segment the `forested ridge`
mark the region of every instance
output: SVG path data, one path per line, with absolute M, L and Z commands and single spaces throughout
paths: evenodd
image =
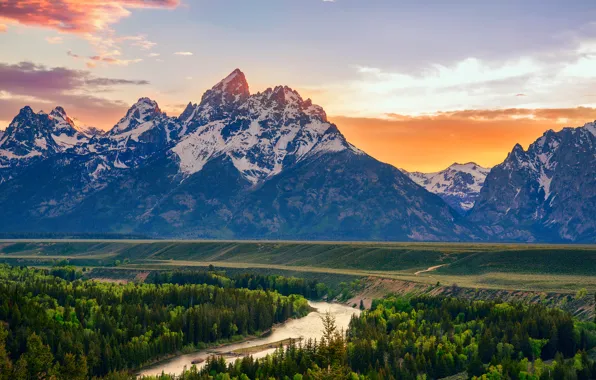
M 84 280 L 76 268 L 59 266 L 43 269 L 0 266 L 0 379 L 102 379 L 121 380 L 134 378 L 135 369 L 171 354 L 266 331 L 276 323 L 307 314 L 310 308 L 302 295 L 282 295 L 294 292 L 313 297 L 324 295 L 328 289 L 317 281 L 250 274 L 227 276 L 223 271 L 182 271 L 153 273 L 146 283 L 115 284 Z M 453 298 L 421 296 L 408 298 L 391 296 L 376 301 L 358 317 L 354 316 L 347 331 L 338 331 L 331 316 L 326 317 L 320 339 L 291 344 L 262 359 L 242 358 L 229 365 L 223 358 L 211 357 L 201 370 L 193 367 L 177 377 L 162 374 L 158 380 L 293 379 L 438 379 L 456 375 L 460 378 L 499 379 L 596 379 L 596 366 L 589 353 L 596 345 L 596 323 L 577 321 L 568 313 L 539 304 L 508 303 L 497 301 L 473 301 Z
M 0 379 L 80 379 L 134 369 L 165 355 L 219 341 L 223 341 L 268 330 L 276 323 L 307 314 L 309 307 L 306 299 L 298 295 L 284 296 L 272 291 L 222 287 L 204 284 L 115 284 L 81 280 L 74 268 L 55 268 L 48 270 L 2 266 L 0 268 Z

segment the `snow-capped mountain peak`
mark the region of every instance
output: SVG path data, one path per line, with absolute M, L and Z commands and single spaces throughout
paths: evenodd
M 413 181 L 427 190 L 440 196 L 455 209 L 462 213 L 469 211 L 474 205 L 475 200 L 479 193 L 490 170 L 472 162 L 463 164 L 455 163 L 441 171 L 432 173 L 410 172 L 403 170 Z
M 56 128 L 59 129 L 68 128 L 68 127 L 76 129 L 76 125 L 73 119 L 69 117 L 63 107 L 58 106 L 52 110 L 49 115 L 56 123 Z
M 122 137 L 126 137 L 131 136 L 136 137 L 146 129 L 151 127 L 149 124 L 155 119 L 163 115 L 164 115 L 155 101 L 145 97 L 143 97 L 130 107 L 125 116 L 110 130 L 109 135 L 113 136 L 118 135 Z
M 200 103 L 209 103 L 213 106 L 217 105 L 224 106 L 229 104 L 243 102 L 250 96 L 249 85 L 243 72 L 238 69 L 236 69 L 225 78 L 219 82 L 204 94 Z
M 200 171 L 207 162 L 218 157 L 228 157 L 239 171 L 253 184 L 280 173 L 286 163 L 295 163 L 311 155 L 348 149 L 360 152 L 349 144 L 334 125 L 327 122 L 325 112 L 309 100 L 304 101 L 298 92 L 286 86 L 278 86 L 250 96 L 246 79 L 240 70 L 236 70 L 206 93 L 201 103 L 195 107 L 190 103 L 178 119 L 184 124 L 183 138 L 172 150 L 179 162 L 181 172 L 190 175 Z
M 60 150 L 65 150 L 88 142 L 88 136 L 80 131 L 78 129 L 74 120 L 68 116 L 68 115 L 62 106 L 58 106 L 52 110 L 48 116 L 54 122 L 54 127 L 51 133 L 52 138 Z
M 74 121 L 68 117 L 63 107 L 57 107 L 48 114 L 41 111 L 36 113 L 28 106 L 24 106 L 13 120 L 5 132 L 3 137 L 0 141 L 0 157 L 5 160 L 24 159 L 54 154 L 85 143 L 87 140 L 86 136 L 78 132 L 74 127 Z

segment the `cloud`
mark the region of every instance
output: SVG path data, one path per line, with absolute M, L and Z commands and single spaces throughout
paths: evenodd
M 139 58 L 135 59 L 120 59 L 109 56 L 92 56 L 88 58 L 92 61 L 99 62 L 104 62 L 110 64 L 125 66 L 126 66 L 132 63 L 137 63 L 142 61 L 143 60 Z
M 24 25 L 48 28 L 67 33 L 94 33 L 106 30 L 111 25 L 130 15 L 133 9 L 147 8 L 162 9 L 173 9 L 179 5 L 179 0 L 107 0 L 103 1 L 89 0 L 5 0 L 0 3 L 0 18 L 8 22 L 16 23 Z
M 109 52 L 104 55 L 98 55 L 85 57 L 80 55 L 76 54 L 69 50 L 67 53 L 67 55 L 75 59 L 82 59 L 87 60 L 86 67 L 92 68 L 96 67 L 97 63 L 104 63 L 114 65 L 124 66 L 128 66 L 129 64 L 138 63 L 143 60 L 139 58 L 133 59 L 125 59 L 115 58 L 121 54 L 118 50 Z
M 441 170 L 455 162 L 468 162 L 472 161 L 485 166 L 492 166 L 502 162 L 515 144 L 519 143 L 526 147 L 549 129 L 559 130 L 564 126 L 580 126 L 596 119 L 596 108 L 585 107 L 573 108 L 544 108 L 540 109 L 518 108 L 461 110 L 416 116 L 395 114 L 386 115 L 382 118 L 374 118 L 335 116 L 330 118 L 350 142 L 382 161 L 410 171 L 416 170 L 430 172 Z
M 127 36 L 118 36 L 111 26 L 130 15 L 132 10 L 145 8 L 152 9 L 173 9 L 180 5 L 180 0 L 38 0 L 0 0 L 0 31 L 6 30 L 4 23 L 52 29 L 64 33 L 76 34 L 90 43 L 98 56 L 106 56 L 108 52 L 121 49 L 122 44 L 127 43 L 142 50 L 151 50 L 156 44 L 143 35 Z M 126 65 L 139 60 L 124 60 L 110 59 L 103 62 Z M 98 63 L 90 61 L 86 63 L 88 67 L 95 67 Z M 55 42 L 47 41 L 51 43 L 58 43 L 56 38 Z
M 160 56 L 160 53 L 152 53 L 148 54 L 148 57 L 156 57 Z
M 98 77 L 85 70 L 76 70 L 60 67 L 50 68 L 30 62 L 22 62 L 17 64 L 0 63 L 0 82 L 2 86 L 0 93 L 0 120 L 8 120 L 13 118 L 24 105 L 30 105 L 35 108 L 48 110 L 58 105 L 64 106 L 75 117 L 105 126 L 117 120 L 127 110 L 127 104 L 119 100 L 114 100 L 99 96 L 98 94 L 114 91 L 116 86 L 144 86 L 150 83 L 145 80 L 138 80 Z
M 596 106 L 596 99 L 588 97 L 596 86 L 596 36 L 590 38 L 584 37 L 555 48 L 551 51 L 534 53 L 512 59 L 482 59 L 474 57 L 466 57 L 448 64 L 429 63 L 412 70 L 405 67 L 381 67 L 363 64 L 351 66 L 352 74 L 346 79 L 319 84 L 319 88 L 325 89 L 326 93 L 323 104 L 329 114 L 363 117 L 382 117 L 384 113 L 418 114 L 431 112 L 435 110 L 482 109 L 493 107 L 508 108 L 542 108 L 588 106 Z
M 8 28 L 7 25 L 0 23 L 0 33 L 2 32 L 6 32 Z
M 63 43 L 63 37 L 57 36 L 53 37 L 46 37 L 45 39 L 48 43 L 53 44 L 59 44 Z
M 191 52 L 185 51 L 181 51 L 179 52 L 175 52 L 174 55 L 185 56 L 191 56 L 194 54 Z
M 143 50 L 149 50 L 158 44 L 147 39 L 147 36 L 143 35 L 137 35 L 135 36 L 127 36 L 118 38 L 118 41 L 129 41 L 132 45 L 140 48 Z

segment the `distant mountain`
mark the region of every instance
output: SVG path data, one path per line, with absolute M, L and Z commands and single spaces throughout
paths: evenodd
M 17 174 L 19 170 L 33 163 L 40 161 L 56 154 L 65 152 L 72 148 L 81 146 L 88 142 L 88 138 L 77 130 L 73 121 L 66 113 L 62 107 L 57 107 L 48 114 L 43 112 L 35 113 L 26 105 L 13 120 L 0 139 L 0 183 L 5 182 Z
M 403 170 L 412 180 L 429 191 L 440 196 L 444 200 L 452 207 L 462 214 L 466 213 L 472 208 L 490 170 L 471 162 L 464 164 L 455 163 L 444 170 L 432 173 L 410 172 Z
M 538 241 L 596 242 L 596 121 L 579 128 L 565 128 L 558 133 L 550 130 L 530 145 L 526 152 L 518 143 L 502 164 L 495 166 L 488 175 L 474 207 L 469 216 L 469 220 L 481 226 L 491 239 L 533 242 Z
M 236 70 L 205 93 L 198 104 L 190 103 L 179 117 L 170 117 L 163 113 L 155 101 L 142 97 L 111 130 L 104 134 L 80 132 L 59 107 L 48 116 L 24 107 L 8 128 L 0 146 L 3 179 L 0 185 L 0 231 L 15 233 L 141 233 L 156 237 L 201 238 L 371 240 L 479 240 L 484 235 L 438 197 L 425 190 L 396 168 L 378 161 L 351 145 L 334 125 L 328 122 L 324 110 L 285 85 L 251 95 L 244 73 Z
M 92 126 L 87 126 L 83 127 L 78 127 L 77 129 L 88 137 L 91 138 L 91 137 L 104 135 L 106 132 L 102 130 Z

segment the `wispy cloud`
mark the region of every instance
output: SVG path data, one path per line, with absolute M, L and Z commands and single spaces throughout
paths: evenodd
M 194 54 L 191 52 L 185 51 L 181 51 L 179 52 L 175 52 L 174 55 L 183 56 L 191 56 Z
M 125 59 L 117 58 L 121 55 L 120 51 L 116 50 L 106 53 L 103 55 L 83 56 L 76 54 L 69 50 L 67 53 L 67 55 L 75 59 L 82 59 L 87 61 L 86 63 L 87 67 L 92 68 L 96 67 L 98 63 L 103 63 L 112 65 L 125 66 L 143 61 L 141 58 L 129 59 Z
M 160 53 L 151 53 L 147 55 L 149 56 L 147 57 L 153 57 L 151 58 L 155 57 L 159 57 L 160 55 Z
M 57 36 L 53 37 L 46 37 L 45 39 L 48 43 L 53 44 L 62 44 L 63 42 L 63 37 Z
M 512 60 L 490 60 L 474 58 L 466 58 L 451 64 L 431 64 L 419 68 L 416 72 L 363 65 L 353 65 L 354 78 L 339 82 L 321 84 L 328 94 L 324 105 L 330 115 L 369 116 L 377 117 L 387 113 L 417 114 L 433 112 L 437 110 L 455 110 L 464 108 L 513 107 L 549 108 L 558 106 L 571 107 L 580 105 L 587 106 L 596 106 L 596 101 L 587 97 L 596 85 L 596 44 L 592 41 L 583 41 L 570 48 L 558 51 L 525 56 Z
M 147 39 L 147 36 L 143 35 L 137 35 L 135 36 L 129 36 L 121 37 L 117 40 L 122 41 L 129 41 L 132 45 L 140 48 L 144 50 L 149 50 L 158 44 Z
M 0 63 L 0 82 L 2 86 L 0 93 L 0 119 L 7 120 L 13 117 L 26 103 L 36 108 L 48 108 L 60 105 L 71 109 L 76 116 L 82 119 L 93 120 L 99 120 L 110 123 L 117 119 L 127 109 L 127 103 L 98 96 L 98 94 L 114 91 L 117 86 L 145 86 L 150 83 L 145 80 L 136 80 L 93 76 L 89 71 L 68 69 L 63 67 L 55 67 L 51 68 L 29 62 L 22 62 L 17 64 Z
M 64 33 L 75 34 L 86 40 L 92 45 L 99 56 L 106 56 L 107 52 L 114 50 L 122 50 L 122 45 L 126 43 L 143 50 L 151 50 L 156 44 L 143 35 L 125 36 L 118 36 L 112 26 L 124 18 L 129 17 L 133 10 L 146 8 L 153 9 L 173 9 L 180 5 L 180 0 L 107 0 L 103 1 L 89 0 L 84 1 L 78 0 L 2 0 L 0 6 L 0 31 L 6 30 L 5 23 L 52 29 Z M 109 59 L 104 62 L 124 65 L 139 61 L 137 60 L 123 60 Z M 88 61 L 87 65 L 92 68 L 98 62 Z M 59 43 L 57 37 L 47 41 L 51 43 Z
M 104 62 L 110 64 L 118 65 L 123 66 L 127 66 L 132 63 L 137 63 L 142 61 L 143 60 L 139 58 L 135 59 L 120 59 L 109 56 L 92 56 L 88 58 L 93 62 Z M 88 64 L 89 66 L 89 61 Z
M 149 8 L 160 8 L 171 9 L 179 6 L 179 0 L 116 0 L 94 1 L 66 0 L 5 0 L 0 3 L 0 18 L 10 22 L 31 26 L 50 28 L 67 33 L 94 33 L 108 29 L 111 25 L 130 15 L 132 9 Z

